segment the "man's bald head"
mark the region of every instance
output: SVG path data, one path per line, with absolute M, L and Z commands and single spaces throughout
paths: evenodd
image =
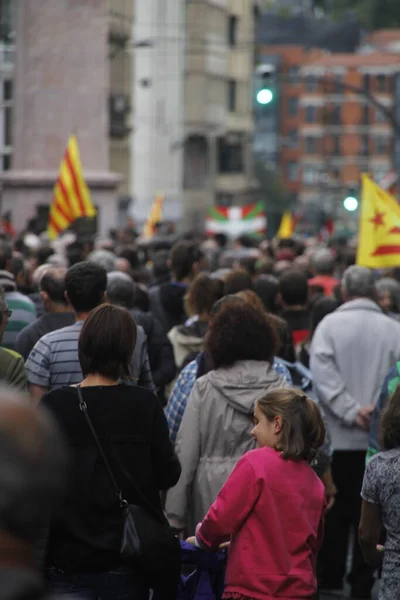
M 40 288 L 45 305 L 47 301 L 57 305 L 67 306 L 68 304 L 65 294 L 66 289 L 65 284 L 65 278 L 67 269 L 62 267 L 49 267 L 45 272 L 40 281 Z
M 48 413 L 41 409 L 34 408 L 26 403 L 25 399 L 5 389 L 0 389 L 0 536 L 2 531 L 24 540 L 34 542 L 38 537 L 43 524 L 49 519 L 53 504 L 58 501 L 64 490 L 66 471 L 66 448 L 56 424 Z

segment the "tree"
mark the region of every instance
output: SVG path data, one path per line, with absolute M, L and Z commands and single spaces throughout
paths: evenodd
M 292 208 L 293 200 L 291 195 L 284 186 L 281 176 L 274 171 L 270 169 L 260 160 L 256 160 L 254 167 L 255 176 L 258 180 L 260 187 L 260 201 L 264 204 L 268 220 L 268 232 L 270 236 L 275 235 L 279 227 L 281 217 L 284 211 Z

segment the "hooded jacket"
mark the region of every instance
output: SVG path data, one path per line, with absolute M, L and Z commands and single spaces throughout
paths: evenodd
M 175 326 L 168 334 L 168 337 L 172 345 L 174 353 L 175 363 L 179 370 L 184 366 L 193 359 L 203 350 L 204 342 L 204 338 L 207 330 L 208 324 L 202 321 L 196 321 L 188 325 Z
M 253 410 L 255 401 L 270 389 L 288 387 L 269 363 L 250 360 L 236 362 L 232 367 L 215 370 L 197 380 L 188 402 L 177 438 L 176 451 L 182 466 L 181 478 L 176 486 L 168 492 L 166 507 L 167 515 L 172 525 L 180 529 L 188 527 L 189 533 L 194 533 L 196 525 L 202 520 L 224 484 L 242 455 L 256 446 L 251 436 Z

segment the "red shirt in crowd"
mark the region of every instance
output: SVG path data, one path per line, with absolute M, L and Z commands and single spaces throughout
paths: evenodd
M 339 285 L 340 281 L 334 277 L 329 275 L 317 275 L 308 281 L 309 288 L 315 287 L 319 287 L 323 289 L 324 296 L 330 297 L 334 295 L 334 289 Z
M 305 461 L 285 460 L 278 451 L 266 447 L 249 452 L 241 458 L 197 531 L 197 538 L 200 545 L 212 551 L 232 536 L 228 559 L 224 596 L 240 595 L 257 600 L 274 600 L 278 598 L 289 600 L 311 599 L 315 595 L 317 587 L 315 570 L 317 553 L 322 542 L 325 505 L 325 490 L 321 481 Z

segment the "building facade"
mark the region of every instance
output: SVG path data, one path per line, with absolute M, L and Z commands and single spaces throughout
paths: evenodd
M 368 172 L 378 181 L 393 168 L 399 169 L 400 120 L 395 109 L 399 101 L 400 54 L 380 52 L 346 55 L 331 55 L 309 62 L 300 69 L 301 76 L 308 82 L 301 87 L 299 141 L 301 149 L 301 178 L 299 198 L 303 204 L 314 204 L 331 210 L 337 215 L 341 213 L 343 200 L 348 194 L 358 194 L 361 173 Z M 399 124 L 397 132 L 388 114 L 392 111 Z M 384 109 L 383 111 L 366 98 L 371 95 Z M 345 89 L 350 85 L 354 90 Z
M 253 174 L 252 155 L 252 142 L 254 129 L 253 108 L 253 77 L 255 57 L 255 28 L 258 4 L 252 0 L 217 0 L 201 1 L 186 2 L 186 57 L 185 80 L 184 163 L 184 211 L 186 228 L 195 229 L 203 227 L 203 219 L 208 207 L 214 204 L 229 206 L 246 204 L 254 199 L 256 185 Z

